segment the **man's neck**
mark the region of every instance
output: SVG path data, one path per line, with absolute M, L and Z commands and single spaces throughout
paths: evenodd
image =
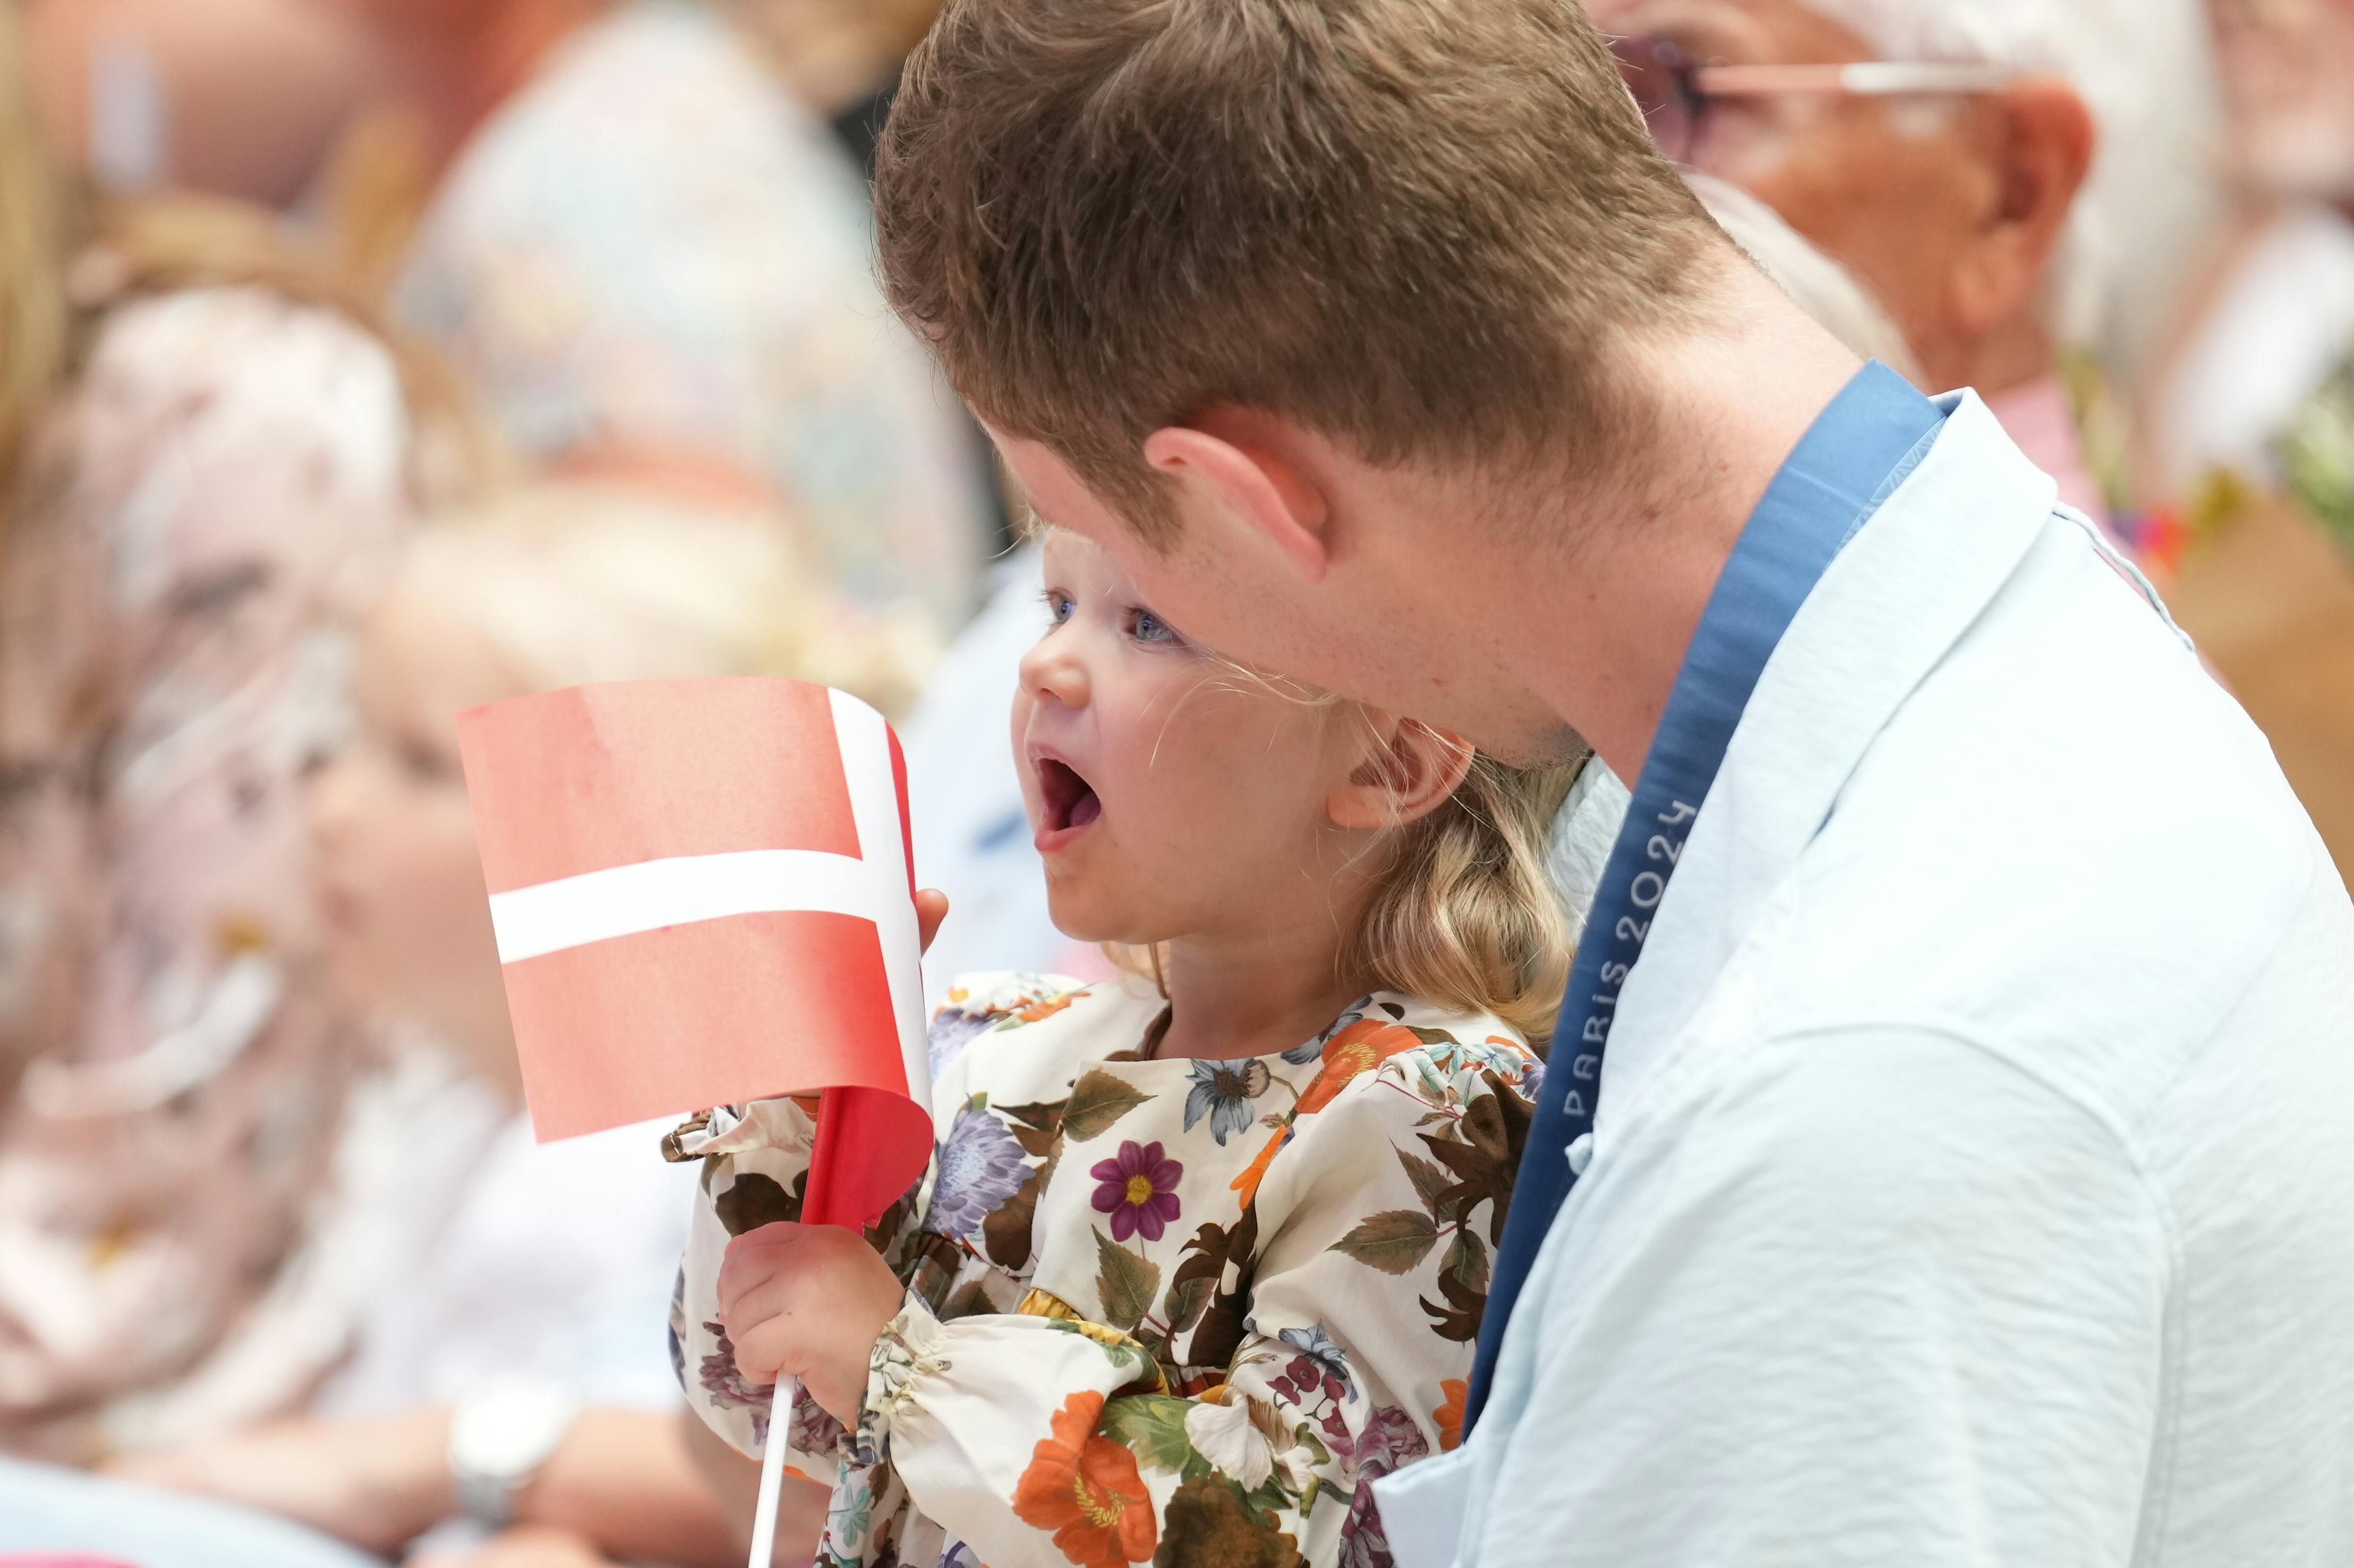
M 402 100 L 423 121 L 431 164 L 438 171 L 451 162 L 473 132 L 504 101 L 533 77 L 557 45 L 600 12 L 596 0 L 504 0 L 460 8 L 386 38 Z
M 1860 367 L 1854 355 L 1808 320 L 1764 278 L 1743 266 L 1726 302 L 1734 330 L 1680 340 L 1646 353 L 1646 369 L 1659 395 L 1663 431 L 1649 482 L 1619 500 L 1562 520 L 1574 542 L 1532 561 L 1524 556 L 1496 574 L 1491 591 L 1515 634 L 1510 658 L 1527 686 L 1630 784 L 1637 780 L 1716 581 L 1756 505 L 1788 455 Z

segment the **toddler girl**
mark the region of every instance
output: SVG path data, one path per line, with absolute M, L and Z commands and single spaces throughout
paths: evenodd
M 672 1136 L 674 1154 L 706 1160 L 674 1319 L 683 1381 L 704 1420 L 748 1454 L 768 1441 L 766 1384 L 783 1372 L 805 1380 L 785 1440 L 793 1473 L 832 1489 L 820 1562 L 842 1564 L 1381 1563 L 1387 1556 L 1367 1481 L 1456 1441 L 1490 1265 L 1542 1068 L 1532 1053 L 1559 1001 L 1566 947 L 1540 860 L 1545 827 L 1575 769 L 1511 770 L 1424 726 L 1223 666 L 1159 620 L 1097 546 L 1053 530 L 1044 546 L 1051 627 L 1025 660 L 1012 728 L 1057 926 L 1074 937 L 1123 945 L 1150 978 L 1089 986 L 1005 974 L 961 982 L 934 1022 L 938 1147 L 926 1179 L 867 1236 L 796 1222 L 814 1130 L 806 1107 L 786 1098 L 706 1112 Z

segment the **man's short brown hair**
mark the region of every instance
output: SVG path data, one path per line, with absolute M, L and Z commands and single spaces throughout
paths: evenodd
M 959 391 L 1001 431 L 1045 442 L 1151 537 L 1166 535 L 1167 502 L 1140 451 L 1150 431 L 1223 403 L 1293 418 L 1376 462 L 1551 458 L 1589 463 L 1627 429 L 1618 344 L 1688 318 L 1696 266 L 1717 231 L 1649 140 L 1603 42 L 1572 0 L 952 0 L 909 63 L 880 147 L 875 202 L 885 285 L 895 309 L 933 344 Z

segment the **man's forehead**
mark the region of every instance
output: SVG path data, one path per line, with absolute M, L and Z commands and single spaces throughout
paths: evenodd
M 1070 466 L 1044 443 L 1015 436 L 984 426 L 1023 493 L 1023 498 L 1035 524 L 1044 527 L 1060 527 L 1099 541 L 1117 525 L 1117 519 L 1084 485 Z

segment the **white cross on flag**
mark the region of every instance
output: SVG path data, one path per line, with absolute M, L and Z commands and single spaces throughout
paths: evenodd
M 458 729 L 527 1102 L 543 1141 L 754 1098 L 824 1090 L 807 1218 L 869 1224 L 923 1172 L 932 1137 L 903 760 L 890 726 L 868 705 L 838 691 L 777 678 L 731 678 L 588 685 L 491 705 L 461 715 Z

